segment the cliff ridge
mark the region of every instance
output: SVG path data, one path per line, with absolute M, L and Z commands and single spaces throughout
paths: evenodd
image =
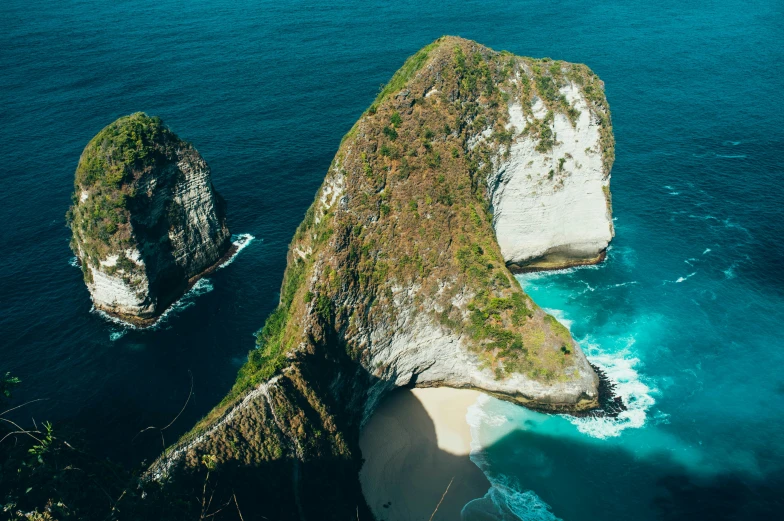
M 610 117 L 601 81 L 584 65 L 519 57 L 458 38 L 444 36 L 409 58 L 343 140 L 322 185 L 290 245 L 279 305 L 257 336 L 257 343 L 227 397 L 149 469 L 150 478 L 186 480 L 206 464 L 220 468 L 233 487 L 262 478 L 274 488 L 253 499 L 264 515 L 282 519 L 343 519 L 367 516 L 356 475 L 361 462 L 357 434 L 385 394 L 399 386 L 445 386 L 476 389 L 537 410 L 578 413 L 598 407 L 598 377 L 567 329 L 527 296 L 509 270 L 564 266 L 598 261 L 612 236 L 609 175 L 614 155 Z

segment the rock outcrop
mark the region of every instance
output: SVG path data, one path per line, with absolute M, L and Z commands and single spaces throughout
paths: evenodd
M 71 246 L 80 262 L 95 308 L 136 325 L 146 325 L 152 322 L 202 274 L 209 270 L 228 254 L 231 247 L 231 238 L 226 222 L 224 201 L 212 186 L 209 166 L 196 150 L 165 127 L 159 118 L 138 113 L 119 119 L 102 130 L 84 149 L 76 171 L 73 204 L 68 213 L 68 222 L 73 234 Z
M 279 305 L 258 335 L 258 342 L 227 398 L 149 469 L 150 478 L 186 480 L 202 467 L 219 468 L 233 489 L 263 480 L 271 490 L 248 489 L 245 504 L 274 519 L 354 519 L 367 516 L 356 475 L 361 462 L 357 435 L 385 393 L 399 386 L 446 386 L 477 389 L 535 409 L 556 412 L 584 411 L 598 406 L 598 378 L 568 330 L 526 296 L 508 268 L 563 256 L 584 260 L 601 252 L 611 235 L 605 193 L 613 152 L 609 114 L 599 79 L 585 66 L 512 56 L 459 38 L 443 37 L 410 58 L 344 138 L 324 182 L 290 245 Z M 540 179 L 548 164 L 553 172 Z

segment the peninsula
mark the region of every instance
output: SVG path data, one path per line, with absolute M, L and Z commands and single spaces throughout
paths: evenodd
M 221 403 L 150 467 L 147 479 L 201 489 L 205 470 L 219 472 L 223 495 L 241 497 L 244 507 L 271 519 L 370 519 L 357 476 L 363 463 L 358 435 L 385 395 L 398 387 L 445 387 L 476 390 L 538 410 L 569 413 L 592 410 L 599 406 L 599 378 L 566 328 L 532 301 L 513 277 L 511 270 L 550 269 L 600 261 L 613 234 L 609 186 L 615 144 L 602 82 L 587 66 L 552 60 L 519 57 L 455 37 L 442 37 L 409 58 L 343 139 L 323 183 L 292 240 L 277 309 L 268 318 L 232 389 Z

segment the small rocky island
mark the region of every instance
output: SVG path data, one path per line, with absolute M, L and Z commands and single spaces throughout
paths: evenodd
M 140 326 L 150 325 L 202 275 L 214 268 L 231 253 L 231 235 L 226 224 L 225 202 L 212 186 L 210 168 L 195 148 L 168 129 L 159 118 L 137 113 L 118 119 L 99 132 L 84 149 L 76 170 L 73 203 L 66 218 L 72 231 L 71 247 L 79 261 L 95 308 L 124 321 Z
M 236 498 L 261 519 L 370 519 L 357 476 L 363 460 L 358 443 L 360 431 L 385 395 L 397 387 L 446 387 L 475 389 L 534 409 L 577 414 L 597 409 L 602 401 L 600 379 L 566 328 L 531 300 L 510 270 L 551 269 L 600 261 L 613 234 L 609 186 L 615 143 L 602 81 L 585 65 L 520 57 L 459 38 L 443 36 L 408 59 L 342 141 L 322 185 L 291 242 L 278 306 L 258 334 L 257 344 L 225 399 L 149 469 L 147 479 L 201 494 L 205 470 L 221 473 L 215 497 Z

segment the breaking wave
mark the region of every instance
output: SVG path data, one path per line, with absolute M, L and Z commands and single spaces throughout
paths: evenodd
M 224 268 L 232 263 L 240 253 L 244 249 L 256 238 L 253 235 L 245 233 L 247 234 L 236 234 L 232 235 L 232 243 L 236 248 L 235 253 L 228 259 L 217 268 L 219 269 Z
M 461 512 L 461 519 L 490 519 L 500 521 L 560 521 L 553 513 L 551 507 L 532 490 L 524 490 L 515 478 L 491 472 L 480 441 L 479 430 L 482 426 L 499 427 L 510 421 L 505 415 L 489 413 L 486 406 L 493 400 L 485 394 L 479 396 L 476 402 L 467 409 L 466 420 L 471 430 L 471 447 L 470 458 L 483 472 L 492 486 L 483 497 L 471 501 L 464 506 Z
M 656 402 L 653 395 L 659 390 L 647 384 L 637 369 L 641 361 L 633 355 L 631 349 L 635 342 L 633 338 L 628 339 L 626 348 L 616 353 L 603 353 L 599 345 L 586 338 L 580 344 L 590 362 L 600 368 L 615 385 L 615 393 L 622 398 L 627 410 L 623 411 L 615 418 L 578 418 L 567 415 L 562 416 L 576 426 L 580 432 L 589 436 L 602 439 L 619 436 L 625 429 L 642 427 L 647 423 L 648 412 Z
M 674 282 L 677 283 L 681 283 L 687 280 L 693 276 L 696 275 L 696 272 L 693 272 L 684 277 L 680 277 Z
M 469 502 L 462 508 L 461 515 L 462 519 L 494 519 L 500 521 L 561 521 L 553 513 L 550 506 L 546 503 L 532 490 L 524 491 L 515 479 L 503 476 L 492 477 L 488 476 L 492 486 L 483 497 Z
M 123 331 L 121 335 L 119 331 L 114 332 L 110 335 L 110 339 L 114 341 L 122 338 L 127 330 L 155 330 L 162 326 L 171 315 L 195 305 L 195 299 L 213 290 L 214 287 L 208 278 L 201 278 L 185 294 L 166 309 L 151 326 L 141 327 L 122 320 L 94 307 L 90 308 L 92 312 L 113 323 L 122 327 Z
M 122 330 L 111 332 L 110 341 L 120 340 L 129 330 L 156 330 L 164 324 L 169 317 L 194 305 L 196 299 L 200 296 L 210 292 L 214 289 L 212 282 L 205 276 L 196 282 L 185 294 L 166 309 L 152 325 L 144 327 L 140 327 L 122 320 L 92 306 L 91 311 L 108 321 L 120 326 Z M 243 250 L 256 238 L 250 234 L 234 234 L 232 238 L 232 243 L 236 248 L 235 253 L 223 263 L 219 265 L 217 269 L 221 269 L 231 264 Z M 74 256 L 71 260 L 71 265 L 80 267 Z

